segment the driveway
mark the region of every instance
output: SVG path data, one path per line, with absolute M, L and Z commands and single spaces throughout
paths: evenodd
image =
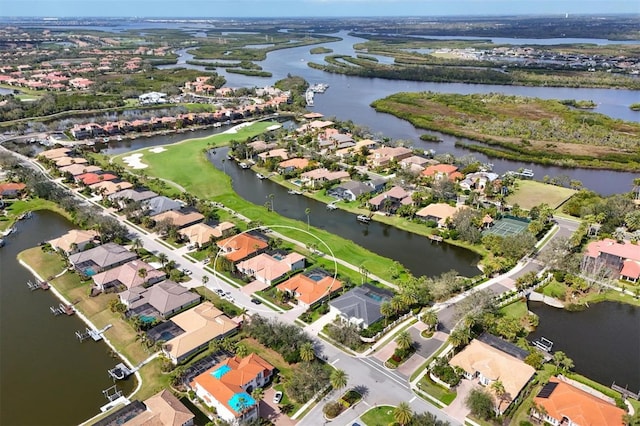
M 381 348 L 374 354 L 374 358 L 378 359 L 379 360 L 383 363 L 389 359 L 393 354 L 397 346 L 396 342 L 392 340 Z
M 256 291 L 260 291 L 265 289 L 269 287 L 269 285 L 256 280 L 255 280 L 242 287 L 241 290 L 243 293 L 249 296 L 253 295 Z
M 479 386 L 473 381 L 463 378 L 460 382 L 456 389 L 457 395 L 453 402 L 448 406 L 442 409 L 443 411 L 463 424 L 465 419 L 470 412 L 470 410 L 466 407 L 465 402 L 467 396 L 471 390 Z
M 414 371 L 418 369 L 426 360 L 426 358 L 415 352 L 410 358 L 397 368 L 397 372 L 402 375 L 408 378 L 412 375 Z
M 267 419 L 277 426 L 290 426 L 295 425 L 297 421 L 292 420 L 287 416 L 280 412 L 278 405 L 273 403 L 273 398 L 275 391 L 273 387 L 264 390 L 264 398 L 260 401 L 259 412 L 261 417 Z

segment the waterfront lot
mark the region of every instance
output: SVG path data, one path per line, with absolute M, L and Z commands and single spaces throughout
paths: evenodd
M 514 193 L 509 195 L 506 200 L 507 204 L 513 205 L 517 204 L 522 208 L 528 210 L 542 203 L 548 204 L 551 208 L 556 209 L 577 192 L 575 190 L 558 186 L 543 183 L 531 180 L 517 180 L 516 185 L 517 189 Z

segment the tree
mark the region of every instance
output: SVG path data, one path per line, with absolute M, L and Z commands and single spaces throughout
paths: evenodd
M 413 412 L 411 408 L 407 402 L 402 402 L 394 408 L 393 412 L 393 416 L 396 422 L 403 426 L 408 425 L 411 421 L 413 416 Z
M 506 399 L 506 392 L 505 388 L 503 384 L 500 380 L 495 380 L 497 381 L 492 382 L 490 386 L 491 389 L 495 394 L 499 402 L 500 401 L 501 402 Z
M 329 377 L 329 381 L 332 387 L 337 390 L 344 388 L 348 382 L 348 375 L 344 370 L 336 369 L 331 372 Z
M 380 312 L 383 316 L 385 319 L 385 326 L 388 322 L 389 318 L 391 318 L 395 313 L 395 312 L 389 301 L 384 301 L 380 306 Z
M 305 214 L 307 218 L 307 230 L 309 230 L 310 226 L 310 216 L 311 210 L 310 208 L 306 208 L 305 210 Z
M 306 362 L 310 362 L 314 360 L 315 358 L 315 353 L 313 345 L 311 342 L 305 342 L 300 346 L 299 350 L 301 359 Z
M 146 268 L 140 268 L 139 270 L 138 268 L 137 274 L 139 277 L 143 279 L 143 281 L 146 281 L 146 278 L 148 274 L 148 272 Z
M 237 345 L 235 349 L 235 353 L 237 357 L 242 358 L 246 357 L 248 354 L 248 350 L 246 346 L 247 345 L 240 344 L 238 345 Z
M 135 252 L 139 255 L 139 250 L 143 248 L 143 243 L 141 239 L 139 238 L 137 238 L 132 241 L 132 247 Z
M 262 400 L 264 396 L 264 392 L 263 388 L 259 387 L 256 387 L 251 393 L 252 398 L 256 401 L 258 401 Z
M 163 252 L 162 252 L 157 255 L 158 259 L 161 263 L 163 269 L 165 265 L 168 261 L 168 256 Z
M 209 276 L 205 275 L 202 278 L 202 282 L 206 287 L 206 285 L 209 281 Z
M 472 389 L 469 393 L 465 401 L 465 405 L 471 412 L 475 416 L 485 420 L 490 419 L 494 414 L 494 405 L 492 397 L 485 391 L 478 389 Z
M 459 327 L 452 331 L 449 337 L 451 344 L 455 347 L 459 347 L 465 345 L 469 343 L 471 339 L 471 333 L 469 329 L 464 327 Z
M 397 336 L 395 340 L 397 344 L 399 349 L 404 350 L 406 350 L 410 348 L 413 344 L 413 340 L 409 332 L 405 330 L 405 331 L 400 332 Z
M 428 311 L 421 315 L 421 321 L 427 325 L 429 329 L 437 329 L 438 319 L 437 313 L 431 310 Z
M 558 351 L 553 354 L 553 362 L 556 367 L 556 371 L 568 371 L 574 367 L 573 360 L 566 355 L 563 351 Z
M 532 350 L 529 355 L 524 359 L 525 363 L 531 366 L 537 370 L 541 369 L 545 361 L 544 356 L 541 352 L 537 350 Z

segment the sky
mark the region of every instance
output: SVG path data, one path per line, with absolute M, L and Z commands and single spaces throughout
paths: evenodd
M 226 17 L 310 17 L 363 16 L 434 16 L 457 15 L 508 15 L 587 14 L 605 14 L 640 13 L 640 1 L 636 0 L 0 0 L 0 17 L 177 17 L 207 18 Z

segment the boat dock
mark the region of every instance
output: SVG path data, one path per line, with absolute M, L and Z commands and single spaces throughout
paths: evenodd
M 301 191 L 293 190 L 293 189 L 288 191 L 288 194 L 295 195 L 301 195 L 302 193 Z
M 119 363 L 113 368 L 108 370 L 108 373 L 111 378 L 115 380 L 123 380 L 136 371 L 136 369 L 130 369 L 123 363 Z
M 100 330 L 94 330 L 86 327 L 84 332 L 80 331 L 76 331 L 75 334 L 81 343 L 88 339 L 88 338 L 92 338 L 94 341 L 98 341 L 102 340 L 102 334 L 107 330 L 112 327 L 112 324 L 109 324 Z
M 328 210 L 332 211 L 337 209 L 338 208 L 336 204 L 334 203 L 330 203 L 326 205 L 327 210 Z
M 48 290 L 50 288 L 49 284 L 45 281 L 34 282 L 30 280 L 27 283 L 28 288 L 32 291 L 40 289 L 44 290 Z
M 60 315 L 65 314 L 69 316 L 75 314 L 75 309 L 70 305 L 66 305 L 62 303 L 61 303 L 57 306 L 59 307 L 52 306 L 50 307 L 50 311 L 56 316 Z
M 358 215 L 357 218 L 358 221 L 362 223 L 368 224 L 371 220 L 371 217 L 366 215 Z

